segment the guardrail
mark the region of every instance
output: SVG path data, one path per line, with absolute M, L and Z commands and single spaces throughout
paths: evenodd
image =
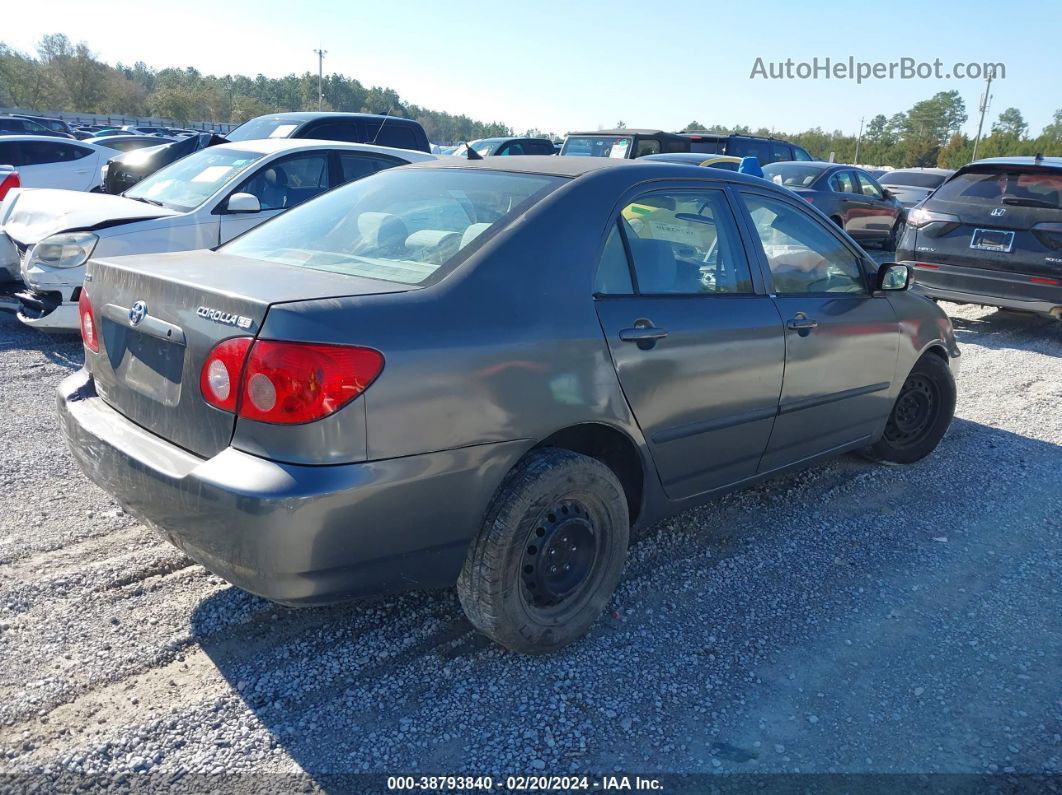
M 224 133 L 236 128 L 234 124 L 202 121 L 184 123 L 171 119 L 160 117 L 143 117 L 120 114 L 103 114 L 59 111 L 39 110 L 24 108 L 0 108 L 0 114 L 4 115 L 21 114 L 60 119 L 71 125 L 91 124 L 119 127 L 123 125 L 172 127 Z

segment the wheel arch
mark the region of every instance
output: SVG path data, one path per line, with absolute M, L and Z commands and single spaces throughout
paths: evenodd
M 614 426 L 597 422 L 588 422 L 565 427 L 554 432 L 534 445 L 531 450 L 549 447 L 565 449 L 597 459 L 610 468 L 623 486 L 628 505 L 631 526 L 641 516 L 645 498 L 646 462 L 637 443 L 624 431 Z

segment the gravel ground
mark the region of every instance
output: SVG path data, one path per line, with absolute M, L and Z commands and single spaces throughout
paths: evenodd
M 80 342 L 24 331 L 9 314 L 0 318 L 0 770 L 29 773 L 170 774 L 247 771 L 322 774 L 350 771 L 444 773 L 874 772 L 1055 773 L 1062 771 L 1062 610 L 1059 543 L 1062 518 L 1062 324 L 949 304 L 964 354 L 957 419 L 936 454 L 912 467 L 880 467 L 852 456 L 736 494 L 663 523 L 633 547 L 625 578 L 608 611 L 586 640 L 550 658 L 522 658 L 493 647 L 470 629 L 452 591 L 413 594 L 363 604 L 297 611 L 284 609 L 230 587 L 155 537 L 82 477 L 64 447 L 54 418 L 53 389 L 81 360 Z

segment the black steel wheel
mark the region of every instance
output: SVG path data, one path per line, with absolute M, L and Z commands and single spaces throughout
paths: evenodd
M 627 498 L 615 474 L 604 463 L 568 450 L 545 448 L 530 452 L 506 478 L 495 497 L 481 531 L 471 545 L 457 584 L 459 599 L 471 622 L 481 631 L 506 648 L 532 655 L 559 649 L 585 634 L 600 614 L 619 581 L 625 561 L 629 534 Z
M 866 452 L 875 460 L 896 463 L 912 463 L 924 457 L 934 450 L 947 431 L 954 413 L 956 394 L 955 382 L 949 366 L 942 357 L 928 352 L 915 364 L 900 390 L 887 421 L 882 438 Z

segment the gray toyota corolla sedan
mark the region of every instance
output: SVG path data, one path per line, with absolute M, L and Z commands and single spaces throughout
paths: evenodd
M 285 604 L 309 604 L 380 592 L 454 585 L 471 622 L 497 642 L 524 653 L 555 650 L 586 632 L 606 604 L 623 571 L 630 530 L 771 475 L 856 449 L 888 462 L 914 462 L 935 449 L 953 417 L 958 350 L 947 318 L 931 301 L 907 291 L 911 271 L 904 265 L 875 266 L 829 219 L 786 190 L 754 177 L 712 169 L 589 158 L 514 158 L 416 164 L 382 172 L 309 201 L 216 250 L 92 260 L 79 304 L 87 365 L 61 385 L 57 402 L 69 445 L 88 476 L 196 560 L 238 586 Z

